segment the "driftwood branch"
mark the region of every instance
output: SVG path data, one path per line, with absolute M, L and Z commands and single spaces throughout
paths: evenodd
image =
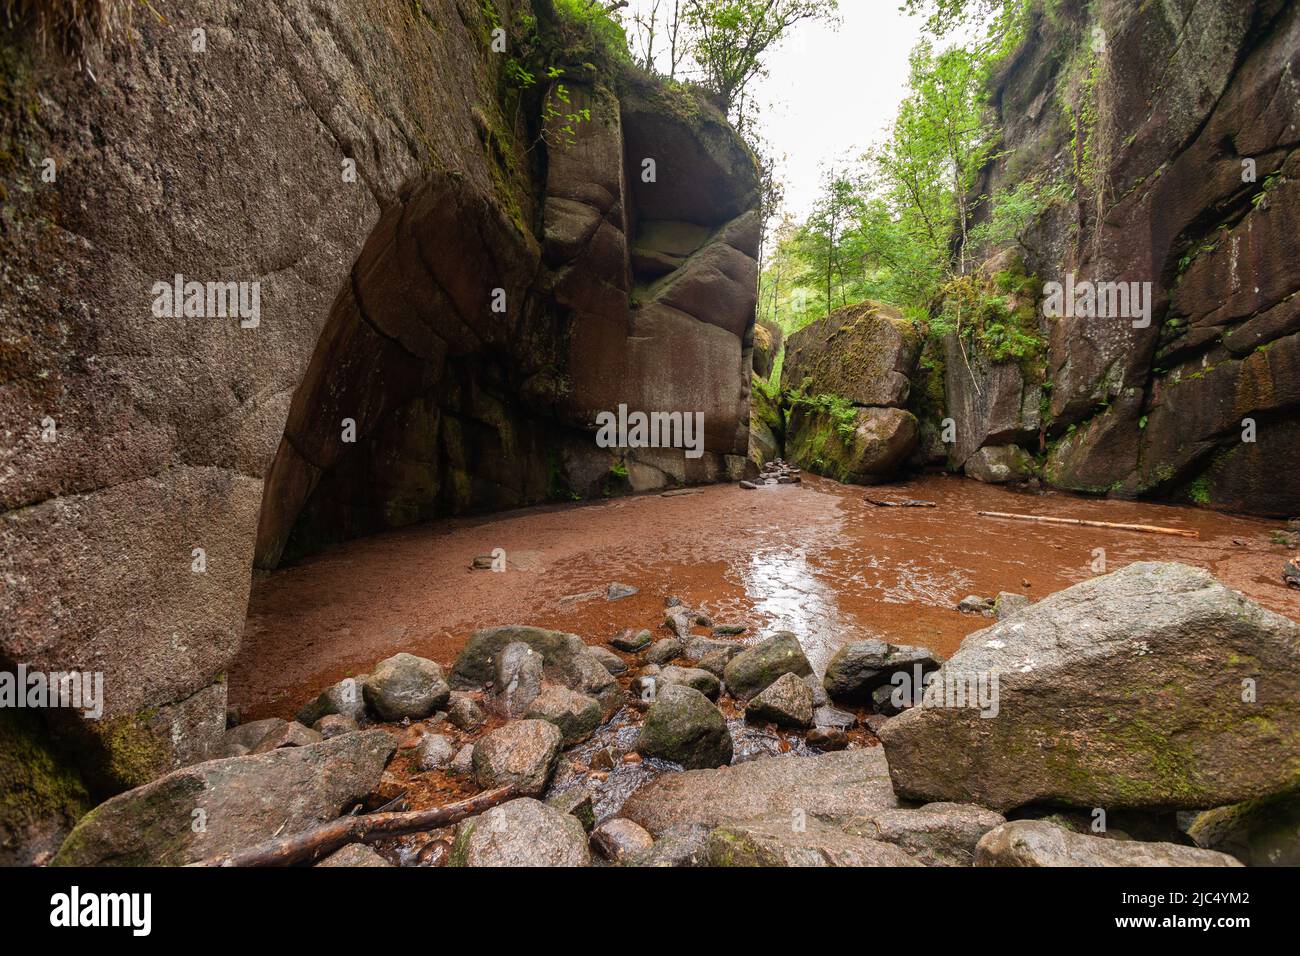
M 421 811 L 377 813 L 343 817 L 290 836 L 271 840 L 251 848 L 207 858 L 196 866 L 237 867 L 288 866 L 316 861 L 350 843 L 363 842 L 446 827 L 483 812 L 515 796 L 514 787 L 501 787 L 446 806 Z
M 1080 519 L 1064 518 L 981 511 L 977 515 L 985 517 L 1067 525 L 1082 526 L 1179 536 L 1187 538 L 1199 538 L 1199 531 L 1180 529 L 1149 525 L 1117 523 Z

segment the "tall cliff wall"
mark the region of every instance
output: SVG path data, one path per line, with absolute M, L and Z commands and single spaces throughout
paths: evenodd
M 5 722 L 0 738 L 7 798 L 0 821 L 9 859 L 31 855 L 84 801 L 200 757 L 225 722 L 224 672 L 240 643 L 252 572 L 345 537 L 452 513 L 715 479 L 739 473 L 747 444 L 756 242 L 757 172 L 751 155 L 712 107 L 587 50 L 544 0 L 372 0 L 156 3 L 126 35 L 77 59 L 18 24 L 0 36 L 0 197 L 0 577 L 0 665 L 104 673 L 105 715 L 95 722 L 52 711 L 43 724 Z M 688 460 L 679 449 L 625 453 L 595 445 L 592 417 L 625 402 L 633 409 L 705 412 L 705 454 Z M 257 284 L 258 319 L 157 315 L 155 284 L 188 281 Z M 517 81 L 524 52 L 561 70 L 573 106 L 543 111 L 563 99 L 541 70 L 534 85 Z M 496 26 L 509 38 L 505 53 L 492 49 Z M 655 159 L 657 179 L 642 181 L 643 160 Z M 564 113 L 591 110 L 566 133 Z
M 949 451 L 949 466 L 963 468 L 981 447 L 1015 442 L 1041 456 L 1045 478 L 1054 486 L 1082 492 L 1171 498 L 1264 515 L 1295 515 L 1300 509 L 1300 275 L 1297 269 L 1300 213 L 1300 5 L 1279 0 L 1133 2 L 1105 0 L 1091 4 L 1041 3 L 1023 45 L 995 80 L 994 94 L 1004 153 L 986 172 L 977 192 L 989 196 L 1032 178 L 1044 189 L 1061 186 L 1070 199 L 1052 203 L 1015 250 L 983 249 L 995 272 L 1015 253 L 1041 282 L 1151 282 L 1151 324 L 1138 328 L 1130 318 L 1075 316 L 1038 320 L 1046 352 L 1038 373 L 1006 363 L 989 367 L 982 356 L 969 364 L 953 340 L 946 349 L 948 413 L 957 416 L 958 446 Z

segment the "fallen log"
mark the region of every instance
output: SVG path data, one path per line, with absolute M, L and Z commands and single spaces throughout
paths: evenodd
M 1091 527 L 1178 536 L 1189 538 L 1199 538 L 1199 531 L 1148 525 L 1105 522 L 1092 520 L 980 511 L 978 516 L 1015 520 Z
M 869 503 L 877 507 L 925 508 L 933 508 L 937 507 L 937 503 L 918 499 L 906 499 L 898 500 L 880 499 L 869 496 L 865 496 L 864 500 Z
M 348 844 L 442 828 L 483 812 L 515 796 L 514 787 L 501 787 L 446 806 L 421 811 L 376 813 L 343 817 L 287 837 L 269 840 L 254 847 L 208 858 L 192 865 L 212 867 L 242 867 L 287 866 L 303 863 L 313 863 Z

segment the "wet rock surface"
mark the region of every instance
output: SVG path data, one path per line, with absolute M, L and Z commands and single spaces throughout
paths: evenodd
M 475 867 L 580 867 L 590 865 L 587 835 L 576 817 L 552 808 L 537 800 L 524 797 L 509 801 L 461 824 L 449 856 L 448 865 Z
M 767 817 L 738 822 L 724 823 L 710 831 L 704 855 L 705 866 L 720 867 L 912 867 L 921 865 L 905 852 L 893 845 L 851 834 L 819 821 L 794 815 Z
M 1242 866 L 1237 860 L 1227 854 L 1169 843 L 1151 843 L 1129 840 L 1118 840 L 1079 834 L 1044 821 L 1021 820 L 1004 824 L 992 830 L 979 840 L 974 853 L 975 866 L 1081 867 L 1203 867 Z

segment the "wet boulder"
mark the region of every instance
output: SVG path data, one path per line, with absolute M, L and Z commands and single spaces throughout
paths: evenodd
M 362 685 L 356 678 L 348 677 L 328 688 L 301 709 L 295 717 L 299 722 L 310 727 L 323 717 L 329 715 L 343 715 L 359 723 L 365 719 L 365 703 Z
M 979 840 L 974 855 L 974 865 L 983 867 L 1240 867 L 1241 863 L 1227 854 L 1169 843 L 1152 843 L 1079 834 L 1054 824 L 1038 820 L 1019 820 L 1004 824 L 992 830 Z
M 898 807 L 898 801 L 891 786 L 885 756 L 879 746 L 818 755 L 765 757 L 717 769 L 660 775 L 634 792 L 624 805 L 620 814 L 644 827 L 657 837 L 674 827 L 696 825 L 714 827 L 726 822 L 776 815 L 791 819 L 795 811 L 834 823 L 855 819 L 870 811 Z
M 689 769 L 717 767 L 729 764 L 733 754 L 732 739 L 723 716 L 703 694 L 691 687 L 670 684 L 657 688 L 653 702 L 648 711 L 637 742 L 637 751 L 643 755 L 675 762 Z
M 622 818 L 615 818 L 604 822 L 595 828 L 590 835 L 590 846 L 605 859 L 614 863 L 623 863 L 652 849 L 655 841 L 646 830 L 633 822 Z
M 472 753 L 472 766 L 476 783 L 484 790 L 513 785 L 520 794 L 534 796 L 544 791 L 556 766 L 562 743 L 562 733 L 554 724 L 541 720 L 517 720 L 490 732 L 475 743 Z
M 525 797 L 511 800 L 460 823 L 447 865 L 474 867 L 578 867 L 590 865 L 587 835 L 577 818 L 536 800 Z
M 516 718 L 523 715 L 542 691 L 543 681 L 543 658 L 527 644 L 522 642 L 512 642 L 501 649 L 495 659 L 490 704 L 494 711 L 508 718 Z
M 425 718 L 447 703 L 450 697 L 450 688 L 444 679 L 441 667 L 435 662 L 406 653 L 400 653 L 377 664 L 364 683 L 363 694 L 365 703 L 376 716 L 385 721 L 418 720 Z
M 396 746 L 391 735 L 377 730 L 350 734 L 307 746 L 283 748 L 262 754 L 212 760 L 176 770 L 145 785 L 113 797 L 84 816 L 61 846 L 52 864 L 75 866 L 109 865 L 132 866 L 182 865 L 252 847 L 276 836 L 289 836 L 338 817 L 375 789 Z
M 778 815 L 751 820 L 724 823 L 709 833 L 704 858 L 705 865 L 715 867 L 912 867 L 922 865 L 897 846 L 845 832 L 811 817 Z
M 746 719 L 759 722 L 771 722 L 784 727 L 803 729 L 813 726 L 814 709 L 812 692 L 806 682 L 792 673 L 785 673 L 748 702 L 745 709 Z
M 654 643 L 645 654 L 645 659 L 649 664 L 662 665 L 681 656 L 684 649 L 683 642 L 677 638 L 664 638 Z
M 822 685 L 826 692 L 833 700 L 859 704 L 869 702 L 877 688 L 892 686 L 894 674 L 901 672 L 914 681 L 919 666 L 921 675 L 937 669 L 939 664 L 933 653 L 926 649 L 908 646 L 893 645 L 879 640 L 872 639 L 852 642 L 839 648 L 828 663 Z
M 715 702 L 720 695 L 721 684 L 717 676 L 705 669 L 680 667 L 671 665 L 662 668 L 657 675 L 657 686 L 679 685 L 693 688 Z
M 526 713 L 526 717 L 533 720 L 544 720 L 556 726 L 562 734 L 562 747 L 568 747 L 587 739 L 593 734 L 602 722 L 602 712 L 599 702 L 593 698 L 557 685 L 549 685 L 533 700 Z
M 1006 822 L 1002 815 L 971 804 L 931 803 L 916 809 L 889 809 L 874 812 L 845 826 L 846 830 L 875 840 L 897 845 L 926 866 L 970 866 L 973 862 L 976 845 L 985 834 Z
M 898 795 L 915 800 L 973 802 L 1001 811 L 1037 802 L 1076 807 L 1206 809 L 1266 796 L 1293 787 L 1300 729 L 1300 626 L 1223 586 L 1203 570 L 1178 564 L 1143 562 L 1082 583 L 1041 600 L 1011 618 L 968 636 L 928 689 L 922 704 L 892 719 L 879 731 Z
M 797 637 L 788 631 L 781 631 L 737 654 L 724 668 L 724 681 L 728 692 L 738 699 L 746 700 L 756 695 L 769 686 L 783 674 L 791 673 L 801 677 L 812 673 L 812 668 Z

